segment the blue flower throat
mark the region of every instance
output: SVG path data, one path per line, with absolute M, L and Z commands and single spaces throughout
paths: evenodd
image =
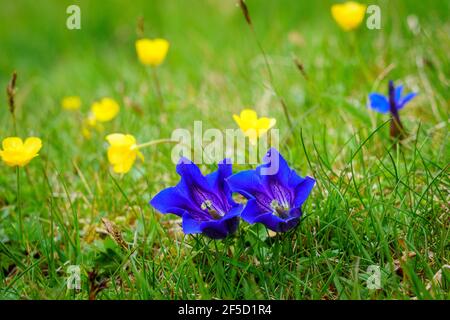
M 279 201 L 275 199 L 271 201 L 270 206 L 273 210 L 273 213 L 277 215 L 281 218 L 283 218 L 285 219 L 289 217 L 288 210 L 289 210 L 289 206 L 285 204 L 281 205 L 280 205 Z
M 221 211 L 216 209 L 213 205 L 212 201 L 208 199 L 201 203 L 201 209 L 207 212 L 213 219 L 218 220 L 222 219 L 223 215 L 225 215 Z

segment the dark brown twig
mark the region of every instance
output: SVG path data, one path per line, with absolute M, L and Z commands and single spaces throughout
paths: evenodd
M 16 116 L 15 114 L 16 108 L 15 103 L 16 85 L 17 77 L 17 73 L 15 70 L 12 75 L 11 79 L 6 88 L 6 94 L 7 92 L 9 110 L 11 114 L 13 121 L 14 132 L 16 136 L 17 134 Z
M 246 20 L 249 25 L 252 25 L 252 22 L 249 13 L 248 8 L 243 0 L 239 0 L 239 5 L 243 13 Z
M 308 80 L 308 77 L 305 70 L 303 63 L 301 63 L 299 59 L 297 57 L 293 57 L 295 58 L 293 59 L 295 64 L 297 68 L 305 79 Z
M 144 17 L 140 16 L 138 19 L 137 23 L 136 32 L 139 38 L 144 36 Z
M 14 115 L 15 111 L 15 90 L 17 77 L 17 73 L 15 70 L 12 75 L 11 79 L 7 86 L 6 91 L 8 99 L 9 110 L 12 115 Z

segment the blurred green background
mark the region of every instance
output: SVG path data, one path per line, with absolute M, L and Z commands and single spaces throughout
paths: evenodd
M 80 262 L 85 271 L 101 271 L 109 278 L 116 269 L 122 282 L 119 289 L 110 287 L 103 298 L 308 298 L 318 299 L 355 298 L 431 298 L 426 285 L 448 260 L 448 220 L 446 216 L 448 181 L 443 174 L 450 160 L 448 137 L 450 54 L 450 0 L 360 1 L 381 6 L 382 30 L 368 30 L 363 23 L 356 32 L 343 32 L 331 17 L 330 6 L 339 1 L 247 0 L 257 37 L 265 51 L 274 76 L 274 86 L 285 101 L 294 123 L 295 134 L 291 135 L 279 103 L 272 90 L 262 54 L 235 0 L 98 1 L 26 0 L 0 0 L 0 139 L 14 134 L 4 89 L 13 71 L 18 70 L 17 111 L 18 136 L 38 136 L 44 141 L 40 156 L 22 171 L 22 191 L 24 222 L 34 255 L 20 242 L 16 226 L 16 175 L 12 169 L 0 164 L 0 226 L 2 282 L 12 287 L 2 293 L 8 298 L 76 298 L 65 286 L 64 265 Z M 169 137 L 175 128 L 192 129 L 194 120 L 203 120 L 203 128 L 237 128 L 231 116 L 245 108 L 255 108 L 260 115 L 275 117 L 283 139 L 279 150 L 298 173 L 312 175 L 318 182 L 304 209 L 307 217 L 291 237 L 273 246 L 260 235 L 258 226 L 241 225 L 243 236 L 235 240 L 245 242 L 255 234 L 256 250 L 238 241 L 233 255 L 218 259 L 205 244 L 193 256 L 187 246 L 193 242 L 189 236 L 181 245 L 172 216 L 161 216 L 147 205 L 153 194 L 178 181 L 171 158 L 171 145 L 160 145 L 143 150 L 146 160 L 122 178 L 110 175 L 104 136 L 113 132 L 133 133 L 139 142 Z M 367 110 L 367 95 L 373 91 L 386 92 L 389 78 L 405 85 L 405 91 L 420 93 L 400 114 L 410 135 L 401 152 L 391 152 L 388 126 L 372 134 L 389 117 Z M 134 49 L 139 18 L 144 20 L 144 37 L 164 37 L 170 41 L 169 55 L 157 71 L 165 102 L 165 112 L 160 112 L 149 69 L 139 63 Z M 81 135 L 81 122 L 87 115 L 92 102 L 106 95 L 115 98 L 121 105 L 120 115 L 88 140 Z M 408 277 L 399 276 L 386 267 L 389 279 L 383 291 L 367 291 L 364 279 L 352 271 L 373 264 L 391 264 L 404 256 L 407 249 L 418 253 L 412 264 L 403 266 Z M 102 216 L 120 223 L 126 242 L 139 244 L 132 276 L 122 265 L 121 249 L 95 230 L 102 227 Z M 67 7 L 73 3 L 81 7 L 81 30 L 66 29 Z M 62 97 L 79 94 L 83 102 L 82 111 L 70 113 L 59 106 Z M 292 59 L 297 58 L 304 66 L 308 78 L 301 76 Z M 57 217 L 55 231 L 48 220 Z M 120 259 L 116 261 L 109 255 L 115 250 Z M 204 173 L 215 166 L 201 166 Z M 88 298 L 85 290 L 76 297 Z M 143 215 L 135 219 L 134 209 Z
M 145 37 L 165 37 L 172 43 L 166 63 L 160 69 L 171 101 L 180 105 L 186 102 L 189 92 L 197 92 L 206 85 L 209 98 L 219 95 L 225 100 L 214 108 L 238 110 L 234 97 L 239 97 L 242 105 L 253 106 L 262 85 L 260 75 L 265 72 L 260 54 L 235 1 L 187 1 L 183 0 L 161 1 L 45 1 L 3 1 L 0 13 L 0 87 L 4 88 L 13 70 L 19 72 L 19 87 L 28 94 L 22 112 L 58 107 L 61 96 L 73 94 L 82 96 L 85 108 L 89 107 L 91 101 L 101 96 L 116 93 L 120 84 L 131 88 L 144 80 L 144 69 L 136 59 L 134 45 L 137 35 L 137 21 L 141 16 L 145 22 Z M 281 91 L 295 96 L 294 90 L 301 91 L 295 98 L 288 97 L 296 110 L 308 105 L 297 72 L 291 60 L 294 55 L 302 61 L 324 95 L 337 93 L 343 89 L 346 96 L 353 90 L 366 94 L 376 76 L 391 63 L 396 64 L 392 78 L 404 78 L 416 72 L 415 60 L 418 53 L 425 54 L 428 61 L 438 60 L 437 72 L 449 74 L 449 1 L 375 1 L 368 3 L 380 5 L 382 15 L 382 30 L 369 30 L 363 26 L 353 34 L 342 32 L 332 19 L 329 6 L 336 1 L 265 1 L 247 0 L 258 37 L 271 58 L 276 79 Z M 66 7 L 75 3 L 81 7 L 81 30 L 67 30 L 66 25 Z M 424 34 L 417 38 L 408 28 L 407 18 L 411 15 L 416 15 Z M 438 77 L 431 79 L 448 102 L 447 82 L 441 86 Z M 43 113 L 34 116 L 33 121 L 49 120 Z M 1 135 L 5 134 L 5 116 L 1 117 Z M 360 56 L 356 58 L 353 48 L 356 44 Z M 420 52 L 424 47 L 429 53 Z
M 146 35 L 150 37 L 161 36 L 171 40 L 172 48 L 167 69 L 172 67 L 171 71 L 191 69 L 193 64 L 199 67 L 208 66 L 218 68 L 225 66 L 230 59 L 242 68 L 254 54 L 254 44 L 249 40 L 244 20 L 235 0 L 224 1 L 214 0 L 188 1 L 182 0 L 160 1 L 148 1 L 138 0 L 131 2 L 115 0 L 101 1 L 73 1 L 49 0 L 37 2 L 30 0 L 2 1 L 0 15 L 0 68 L 2 85 L 12 70 L 17 69 L 23 72 L 23 76 L 35 76 L 48 77 L 54 70 L 70 68 L 68 62 L 96 59 L 97 66 L 102 72 L 118 70 L 124 62 L 133 63 L 137 21 L 140 16 L 145 19 Z M 321 1 L 271 0 L 265 1 L 249 0 L 248 2 L 257 32 L 267 51 L 273 54 L 281 54 L 291 51 L 298 53 L 308 52 L 312 42 L 327 43 L 339 31 L 331 17 L 330 5 L 339 1 Z M 387 37 L 401 34 L 407 42 L 412 36 L 408 31 L 405 14 L 418 16 L 421 24 L 431 35 L 444 31 L 441 26 L 448 23 L 449 1 L 415 1 L 372 1 L 363 3 L 380 5 L 382 12 L 382 31 Z M 70 31 L 66 27 L 66 8 L 72 4 L 80 5 L 82 15 L 82 29 Z M 287 34 L 292 31 L 298 31 L 305 39 L 305 47 L 301 50 L 290 47 Z M 358 35 L 369 46 L 378 37 L 380 32 L 367 30 Z M 71 84 L 79 84 L 77 74 L 70 74 L 68 69 L 67 76 L 71 75 Z

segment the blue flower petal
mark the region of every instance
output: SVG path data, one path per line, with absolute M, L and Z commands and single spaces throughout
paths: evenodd
M 203 233 L 209 237 L 215 239 L 220 239 L 224 238 L 229 234 L 234 233 L 237 229 L 239 222 L 239 217 L 243 208 L 241 204 L 231 209 L 222 219 L 218 220 L 201 220 L 197 219 L 187 212 L 182 215 L 183 220 L 182 224 L 183 228 L 183 232 L 186 234 L 192 234 Z
M 295 170 L 291 170 L 290 176 L 289 179 L 288 187 L 290 188 L 294 188 L 305 180 L 306 179 L 297 174 Z
M 164 214 L 170 213 L 175 214 L 179 216 L 183 215 L 185 211 L 196 210 L 196 206 L 187 198 L 182 194 L 179 191 L 178 187 L 170 187 L 161 191 L 157 194 L 151 199 L 150 203 L 155 209 Z
M 396 106 L 398 106 L 401 99 L 402 91 L 403 91 L 403 87 L 404 86 L 400 85 L 399 86 L 395 88 L 395 100 Z
M 267 208 L 260 205 L 258 203 L 256 199 L 250 199 L 246 204 L 244 209 L 241 214 L 241 218 L 245 221 L 251 224 L 255 223 L 255 219 L 261 215 L 269 213 L 271 213 Z
M 198 220 L 193 217 L 187 212 L 185 212 L 182 217 L 182 224 L 183 232 L 186 234 L 195 234 L 200 233 L 202 232 L 201 225 L 204 222 Z
M 228 199 L 225 197 L 224 193 L 212 188 L 208 182 L 205 176 L 203 176 L 197 165 L 185 158 L 181 158 L 177 166 L 177 171 L 181 177 L 181 180 L 177 186 L 179 188 L 179 192 L 183 194 L 185 198 L 190 199 L 192 203 L 195 203 L 199 209 L 204 201 L 208 200 L 219 206 L 221 210 L 227 211 L 230 206 L 228 203 Z
M 414 98 L 417 94 L 417 93 L 412 92 L 410 93 L 409 93 L 402 98 L 401 99 L 398 103 L 398 104 L 397 108 L 400 109 L 404 107 L 404 105 Z
M 287 188 L 289 187 L 289 179 L 291 174 L 291 170 L 288 165 L 286 161 L 282 156 L 275 148 L 271 148 L 266 154 L 263 159 L 264 164 L 260 165 L 256 170 L 257 174 L 260 175 L 261 179 L 263 183 L 269 183 L 274 180 L 275 180 L 284 187 Z
M 300 219 L 300 216 L 296 217 L 295 216 L 284 220 L 274 214 L 268 213 L 269 214 L 264 214 L 257 217 L 254 221 L 254 223 L 261 223 L 271 230 L 277 232 L 285 232 L 295 227 L 298 223 Z
M 294 208 L 289 211 L 289 216 L 292 218 L 300 218 L 302 215 L 302 211 L 300 207 L 296 208 Z
M 239 217 L 235 216 L 228 219 L 214 220 L 209 221 L 201 223 L 201 232 L 209 237 L 213 239 L 222 239 L 233 233 L 237 230 L 239 223 Z
M 389 111 L 389 104 L 388 99 L 384 96 L 378 93 L 371 93 L 369 96 L 370 104 L 369 104 L 372 109 L 378 112 L 383 113 L 388 113 Z
M 240 216 L 242 211 L 243 211 L 244 207 L 244 205 L 240 204 L 235 206 L 232 209 L 227 212 L 223 218 L 223 220 L 225 220 Z
M 207 175 L 205 177 L 208 183 L 213 190 L 217 193 L 222 193 L 226 196 L 228 201 L 231 205 L 235 204 L 232 198 L 232 193 L 228 185 L 225 181 L 225 179 L 232 175 L 232 165 L 230 159 L 225 159 L 218 163 L 218 170 Z
M 261 201 L 259 202 L 270 204 L 272 200 L 276 200 L 281 204 L 287 205 L 289 206 L 293 200 L 294 196 L 294 188 L 291 188 L 290 184 L 296 179 L 292 177 L 293 171 L 282 156 L 275 148 L 271 148 L 267 153 L 263 160 L 265 163 L 256 169 L 257 173 L 260 175 L 263 185 L 265 185 L 267 190 L 270 190 L 270 201 Z
M 193 184 L 204 190 L 208 190 L 208 184 L 205 177 L 202 174 L 200 170 L 196 164 L 186 158 L 182 157 L 176 167 L 177 172 L 182 178 L 182 182 L 181 180 L 180 186 L 187 195 L 189 195 L 188 191 Z
M 304 179 L 300 184 L 296 186 L 295 191 L 294 207 L 301 207 L 308 197 L 311 192 L 313 187 L 314 187 L 316 180 L 308 176 L 304 178 Z
M 237 173 L 227 178 L 226 181 L 232 192 L 236 192 L 241 194 L 248 199 L 254 198 L 254 195 L 263 191 L 264 187 L 262 183 L 259 175 L 257 175 L 255 170 L 246 170 Z

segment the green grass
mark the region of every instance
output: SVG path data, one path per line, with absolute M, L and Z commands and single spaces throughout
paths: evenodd
M 449 264 L 449 172 L 450 152 L 448 144 L 450 23 L 448 23 L 449 1 L 374 1 L 382 10 L 382 30 L 368 30 L 363 26 L 354 33 L 343 33 L 331 19 L 329 1 L 247 1 L 258 38 L 266 52 L 274 76 L 273 85 L 286 102 L 295 130 L 291 134 L 278 101 L 273 94 L 261 53 L 235 1 L 133 1 L 133 5 L 119 1 L 78 1 L 82 12 L 82 30 L 70 31 L 65 28 L 65 9 L 72 1 L 20 1 L 3 2 L 0 12 L 0 88 L 5 88 L 14 69 L 18 71 L 17 114 L 18 136 L 40 136 L 44 145 L 39 157 L 19 172 L 24 233 L 20 233 L 15 170 L 0 164 L 0 295 L 1 299 L 237 299 L 450 299 L 450 271 L 444 267 L 440 281 L 432 281 L 442 267 Z M 194 120 L 201 120 L 205 128 L 236 128 L 231 115 L 248 106 L 262 114 L 275 117 L 282 136 L 281 152 L 297 172 L 314 177 L 318 182 L 303 209 L 305 215 L 297 229 L 272 237 L 263 226 L 242 223 L 236 236 L 217 242 L 201 236 L 183 236 L 176 216 L 160 216 L 147 203 L 156 192 L 179 181 L 170 157 L 172 145 L 159 145 L 143 150 L 146 160 L 122 177 L 109 172 L 104 136 L 113 132 L 130 132 L 141 142 L 170 137 L 175 128 L 193 129 Z M 386 92 L 388 78 L 405 84 L 407 90 L 420 93 L 400 114 L 409 135 L 399 149 L 392 146 L 387 118 L 365 108 L 369 91 Z M 121 103 L 121 115 L 87 141 L 80 133 L 80 115 L 61 110 L 59 99 L 66 95 L 80 95 L 83 101 L 82 113 L 86 115 L 91 102 L 107 94 Z M 134 49 L 138 17 L 145 18 L 145 35 L 166 37 L 171 43 L 169 55 L 158 71 L 167 110 L 161 115 L 150 74 L 137 60 Z M 126 251 L 103 232 L 102 217 L 116 223 L 129 247 Z M 15 134 L 5 97 L 0 105 L 0 139 Z M 81 265 L 83 289 L 75 291 L 66 288 L 68 265 Z M 381 290 L 369 290 L 366 285 L 368 265 L 379 265 L 382 273 Z M 417 15 L 422 31 L 414 36 L 406 22 L 408 15 Z M 307 80 L 297 71 L 292 57 L 297 57 L 305 66 Z M 215 167 L 201 165 L 204 174 Z M 234 171 L 250 167 L 240 165 Z

